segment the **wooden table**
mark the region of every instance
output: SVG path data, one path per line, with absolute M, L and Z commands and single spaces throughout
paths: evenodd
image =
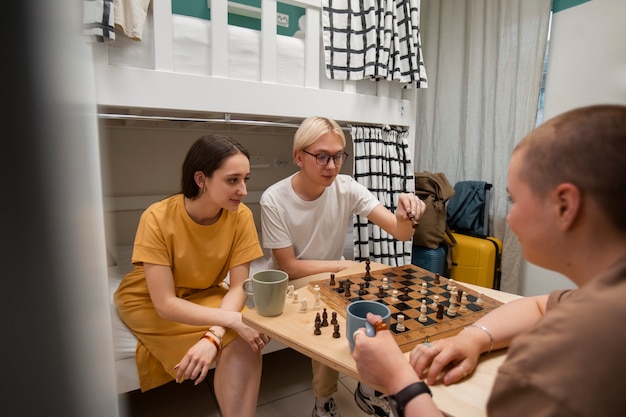
M 341 336 L 337 338 L 332 338 L 333 326 L 323 328 L 322 335 L 313 335 L 316 310 L 312 309 L 314 298 L 306 283 L 328 277 L 328 272 L 296 280 L 298 299 L 306 298 L 309 306 L 307 312 L 300 312 L 300 302 L 293 303 L 291 299 L 287 299 L 283 314 L 275 317 L 265 317 L 258 315 L 256 309 L 249 309 L 243 315 L 243 322 L 264 333 L 299 352 L 357 380 L 359 376 L 349 348 L 345 332 L 346 327 L 345 318 L 341 314 L 337 314 Z M 477 368 L 473 374 L 461 382 L 447 387 L 439 383 L 431 387 L 435 403 L 446 414 L 452 416 L 486 416 L 486 404 L 498 368 L 506 356 L 506 351 L 501 350 L 481 359 Z M 461 284 L 500 301 L 507 302 L 520 297 L 519 296 L 465 283 Z M 365 271 L 364 264 L 360 264 L 336 274 L 337 278 Z M 371 270 L 389 268 L 386 264 L 370 263 Z M 326 305 L 322 298 L 320 313 Z M 410 353 L 406 353 L 407 359 Z

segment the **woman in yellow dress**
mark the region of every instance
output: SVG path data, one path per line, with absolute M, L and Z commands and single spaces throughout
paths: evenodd
M 241 284 L 249 275 L 250 262 L 263 255 L 250 209 L 241 202 L 247 192 L 246 183 L 250 173 L 249 152 L 234 139 L 216 134 L 200 137 L 189 149 L 182 167 L 181 192 L 153 204 L 142 214 L 136 234 L 132 258 L 134 269 L 125 276 L 115 294 L 115 302 L 122 319 L 138 338 L 136 358 L 142 392 L 174 380 L 180 383 L 189 379 L 198 384 L 204 380 L 212 364 L 216 362 L 214 378 L 215 392 L 222 415 L 242 417 L 255 415 L 261 374 L 261 350 L 269 341 L 269 337 L 243 324 L 241 311 L 245 308 L 246 295 Z M 224 282 L 228 274 L 230 286 Z

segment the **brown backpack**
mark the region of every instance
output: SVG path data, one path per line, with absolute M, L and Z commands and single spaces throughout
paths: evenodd
M 451 246 L 455 246 L 456 242 L 447 224 L 446 217 L 447 217 L 446 204 L 449 198 L 453 196 L 455 192 L 453 187 L 448 180 L 444 173 L 419 172 L 414 174 L 415 180 L 415 193 L 426 205 L 426 210 L 419 220 L 419 226 L 415 230 L 413 240 L 414 245 L 435 249 L 439 248 L 444 242 Z

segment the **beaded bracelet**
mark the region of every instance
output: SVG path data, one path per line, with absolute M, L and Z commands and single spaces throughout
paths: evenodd
M 466 329 L 470 327 L 474 327 L 480 329 L 485 332 L 488 336 L 490 340 L 490 345 L 488 351 L 484 354 L 486 355 L 490 354 L 493 348 L 494 342 L 493 336 L 491 334 L 487 329 L 487 328 L 481 325 L 473 324 L 469 324 L 471 325 L 465 326 L 465 330 Z

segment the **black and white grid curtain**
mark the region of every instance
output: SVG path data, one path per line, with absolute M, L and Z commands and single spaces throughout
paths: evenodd
M 427 88 L 427 81 L 422 52 L 419 26 L 420 0 L 322 0 L 322 27 L 326 73 L 329 79 L 345 80 L 380 79 L 397 80 L 407 88 Z
M 386 127 L 358 126 L 351 126 L 351 131 L 354 147 L 354 178 L 369 189 L 385 207 L 395 213 L 398 203 L 398 197 L 401 192 L 415 192 L 413 164 L 409 152 L 407 138 L 409 132 L 405 129 Z M 356 261 L 363 261 L 367 259 L 391 266 L 399 266 L 411 263 L 412 241 L 398 241 L 385 231 L 368 221 L 366 217 L 354 215 L 354 256 Z

